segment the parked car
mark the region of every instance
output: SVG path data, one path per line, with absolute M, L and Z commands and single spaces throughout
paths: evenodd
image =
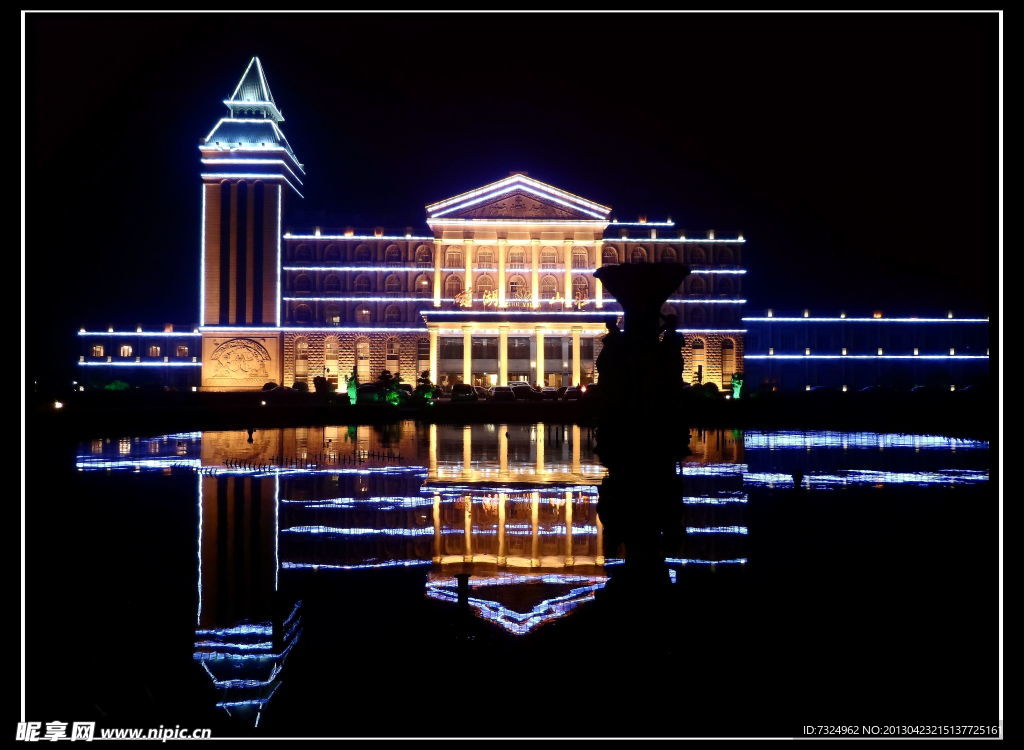
M 516 395 L 513 388 L 506 386 L 493 386 L 491 393 L 491 400 L 496 401 L 503 401 L 507 402 L 516 400 Z
M 542 400 L 558 400 L 559 394 L 558 389 L 553 387 L 544 387 L 541 391 L 541 396 Z
M 491 395 L 489 390 L 483 387 L 479 386 L 473 386 L 474 391 L 477 395 L 479 400 L 486 400 L 490 399 Z
M 582 394 L 580 389 L 574 386 L 566 388 L 566 389 L 562 395 L 562 400 L 568 401 L 573 400 L 579 400 Z
M 539 400 L 540 396 L 540 392 L 535 390 L 535 389 L 525 382 L 520 381 L 508 384 L 513 390 L 513 391 L 517 400 Z
M 458 383 L 452 386 L 451 393 L 451 399 L 453 402 L 460 401 L 478 401 L 479 398 L 473 386 L 463 383 Z

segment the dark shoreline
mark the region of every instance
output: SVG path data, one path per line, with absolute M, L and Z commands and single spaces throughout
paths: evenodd
M 129 435 L 147 435 L 208 430 L 255 429 L 336 424 L 384 424 L 406 419 L 435 423 L 516 423 L 539 422 L 593 424 L 595 409 L 592 403 L 578 402 L 452 403 L 444 400 L 428 407 L 412 408 L 373 404 L 349 405 L 326 395 L 294 393 L 274 398 L 261 393 L 126 393 L 73 394 L 59 410 L 54 405 L 55 399 L 31 399 L 26 406 L 27 430 L 82 439 Z M 792 393 L 753 397 L 740 401 L 700 398 L 687 399 L 684 408 L 689 426 L 701 428 L 859 430 L 879 432 L 928 433 L 994 440 L 997 432 L 997 403 L 983 394 L 894 394 L 888 395 Z M 651 401 L 652 413 L 658 409 L 657 399 Z

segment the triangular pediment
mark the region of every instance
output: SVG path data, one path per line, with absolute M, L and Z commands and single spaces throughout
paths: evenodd
M 430 219 L 521 220 L 607 221 L 611 209 L 522 174 L 515 174 L 501 180 L 433 204 L 426 207 Z

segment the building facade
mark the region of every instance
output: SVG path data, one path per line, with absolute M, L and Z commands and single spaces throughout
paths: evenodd
M 366 383 L 388 370 L 412 384 L 425 371 L 434 383 L 491 385 L 520 380 L 543 386 L 586 384 L 596 380 L 595 362 L 608 321 L 621 322 L 621 307 L 606 294 L 593 272 L 604 265 L 627 263 L 683 263 L 691 272 L 663 309 L 684 337 L 684 380 L 726 388 L 750 364 L 749 384 L 797 386 L 873 382 L 890 371 L 879 367 L 898 353 L 927 352 L 917 364 L 947 356 L 946 365 L 973 357 L 967 374 L 987 369 L 987 325 L 969 329 L 973 344 L 951 343 L 934 351 L 930 337 L 939 327 L 862 325 L 837 317 L 834 326 L 810 325 L 806 317 L 784 330 L 786 317 L 744 317 L 744 237 L 681 231 L 671 220 L 620 222 L 612 218 L 611 208 L 518 172 L 427 206 L 423 229 L 312 228 L 299 234 L 283 231 L 288 202 L 300 199 L 305 171 L 281 129 L 282 118 L 258 58 L 253 58 L 225 105 L 228 110 L 200 143 L 201 242 L 199 324 L 160 332 L 81 331 L 80 366 L 104 377 L 146 373 L 150 381 L 211 391 L 260 389 L 269 382 L 291 386 L 322 376 L 339 388 L 351 375 Z M 890 329 L 901 343 L 895 348 L 877 337 Z M 824 355 L 836 357 L 850 355 L 838 369 Z M 870 358 L 872 368 L 852 366 Z M 747 346 L 748 328 L 756 347 Z
M 258 60 L 254 58 L 227 104 L 228 112 L 200 144 L 202 171 L 201 389 L 206 390 L 260 389 L 268 380 L 290 386 L 321 376 L 338 385 L 354 373 L 361 383 L 376 379 L 385 369 L 411 383 L 426 370 L 435 383 L 491 385 L 517 380 L 551 386 L 592 383 L 606 321 L 620 319 L 622 309 L 606 295 L 592 272 L 613 263 L 686 263 L 693 272 L 667 305 L 685 337 L 691 379 L 725 386 L 742 366 L 742 238 L 686 237 L 670 221 L 621 223 L 612 220 L 610 208 L 519 173 L 426 206 L 426 231 L 394 233 L 384 229 L 281 233 L 285 202 L 301 197 L 303 169 L 280 128 L 281 117 Z

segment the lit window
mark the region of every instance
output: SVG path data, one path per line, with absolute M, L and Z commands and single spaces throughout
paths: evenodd
M 120 357 L 128 357 L 132 356 L 132 346 L 128 344 L 122 344 L 120 347 Z
M 553 276 L 547 275 L 541 280 L 540 291 L 540 295 L 542 299 L 551 299 L 555 297 L 558 291 L 558 282 Z
M 548 269 L 552 269 L 557 268 L 557 251 L 551 247 L 546 247 L 542 249 L 540 261 L 541 268 Z
M 463 256 L 461 248 L 457 247 L 447 247 L 445 254 L 445 266 L 449 268 L 459 267 L 463 265 Z
M 494 268 L 494 262 L 493 251 L 489 248 L 481 248 L 477 253 L 477 264 L 479 268 Z
M 572 268 L 588 268 L 588 253 L 586 248 L 582 247 L 573 247 L 572 252 Z
M 524 268 L 526 264 L 526 254 L 524 249 L 513 249 L 509 251 L 507 264 L 509 268 Z
M 619 264 L 619 258 L 617 249 L 613 247 L 605 247 L 602 252 L 602 265 L 615 265 Z
M 364 324 L 372 322 L 372 312 L 367 306 L 360 306 L 355 313 L 355 318 L 357 323 Z
M 161 356 L 161 350 L 160 346 L 156 345 L 149 345 L 147 352 L 147 356 L 152 357 L 157 357 Z
M 91 356 L 96 357 L 100 357 L 104 356 L 104 345 L 92 345 L 92 352 Z
M 488 275 L 482 275 L 477 280 L 477 290 L 481 297 L 486 293 L 493 292 L 494 288 L 494 280 Z

